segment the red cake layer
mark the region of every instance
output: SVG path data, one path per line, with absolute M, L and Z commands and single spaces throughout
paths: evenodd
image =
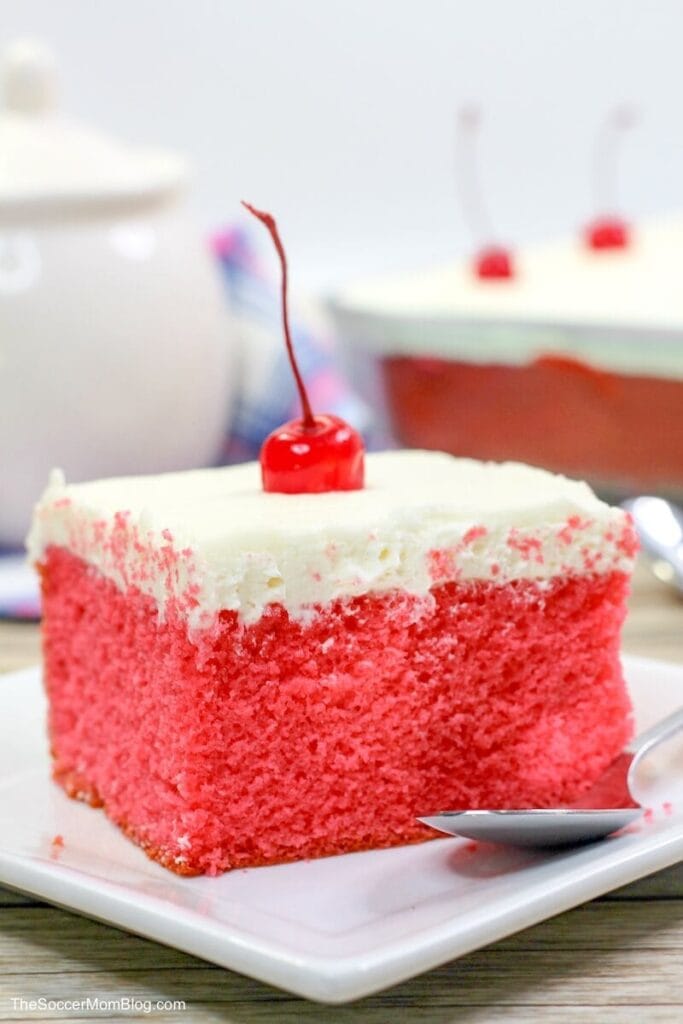
M 622 487 L 663 487 L 672 492 L 683 491 L 683 432 L 679 427 L 683 398 L 683 380 L 619 374 L 596 369 L 569 357 L 548 356 L 520 366 L 488 364 L 397 356 L 385 359 L 382 363 L 392 424 L 398 439 L 407 446 L 436 449 L 485 460 L 516 460 Z
M 45 663 L 54 774 L 70 795 L 104 805 L 107 814 L 152 857 L 178 873 L 216 873 L 230 869 L 433 838 L 414 816 L 454 808 L 545 806 L 572 799 L 601 773 L 630 736 L 630 708 L 618 660 L 618 635 L 628 583 L 623 573 L 561 577 L 545 588 L 526 580 L 500 586 L 485 582 L 442 584 L 426 600 L 395 592 L 326 605 L 308 626 L 291 619 L 281 606 L 271 606 L 258 623 L 244 628 L 233 612 L 221 612 L 213 629 L 189 635 L 184 620 L 172 611 L 162 623 L 153 600 L 133 589 L 125 593 L 65 550 L 52 547 L 43 566 Z

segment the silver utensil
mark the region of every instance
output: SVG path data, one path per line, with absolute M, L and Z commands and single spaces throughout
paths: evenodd
M 549 809 L 481 810 L 447 811 L 418 818 L 422 823 L 449 834 L 479 840 L 525 847 L 557 847 L 574 845 L 601 839 L 633 822 L 645 812 L 640 802 L 653 794 L 652 773 L 647 770 L 646 756 L 683 731 L 683 707 L 634 739 L 588 792 L 571 806 Z
M 643 495 L 623 502 L 622 507 L 632 514 L 636 531 L 643 549 L 649 558 L 654 574 L 661 580 L 675 586 L 679 591 L 683 592 L 683 510 L 673 503 L 659 497 Z

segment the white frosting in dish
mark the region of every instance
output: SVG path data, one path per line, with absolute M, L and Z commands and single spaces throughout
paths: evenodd
M 30 558 L 39 563 L 50 545 L 66 547 L 124 590 L 132 585 L 155 599 L 162 616 L 169 601 L 196 626 L 206 625 L 222 608 L 237 611 L 245 624 L 257 621 L 269 603 L 282 603 L 292 615 L 306 620 L 316 605 L 369 592 L 379 593 L 398 588 L 426 597 L 435 582 L 481 579 L 501 583 L 522 578 L 545 582 L 558 574 L 631 570 L 634 550 L 633 532 L 627 514 L 598 500 L 586 484 L 517 463 L 481 463 L 436 452 L 395 451 L 367 455 L 367 485 L 363 491 L 297 495 L 263 493 L 258 464 L 67 485 L 56 472 L 36 507 L 28 544 Z
M 350 341 L 387 353 L 425 353 L 480 362 L 520 363 L 544 352 L 561 350 L 612 369 L 683 377 L 683 296 L 680 285 L 680 268 L 683 261 L 683 218 L 635 226 L 632 245 L 620 250 L 590 251 L 578 237 L 567 241 L 528 247 L 514 255 L 518 273 L 514 281 L 480 281 L 472 271 L 471 260 L 363 282 L 334 298 L 331 307 Z

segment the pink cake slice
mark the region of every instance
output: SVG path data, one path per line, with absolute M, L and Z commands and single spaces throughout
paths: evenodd
M 574 799 L 597 778 L 631 736 L 630 706 L 619 663 L 619 635 L 636 544 L 628 517 L 598 500 L 586 485 L 518 464 L 486 464 L 413 450 L 367 456 L 367 486 L 363 491 L 305 495 L 265 494 L 255 465 L 66 486 L 56 474 L 37 507 L 28 547 L 43 576 L 45 677 L 55 778 L 70 795 L 100 806 L 152 859 L 181 874 L 208 873 L 434 838 L 415 818 L 444 809 L 551 805 Z

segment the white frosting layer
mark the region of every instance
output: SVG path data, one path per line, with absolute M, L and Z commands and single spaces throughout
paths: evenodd
M 683 377 L 683 303 L 680 285 L 680 266 L 683 259 L 683 218 L 673 218 L 636 227 L 632 245 L 622 250 L 591 251 L 577 236 L 571 240 L 527 247 L 515 255 L 517 275 L 511 282 L 481 281 L 473 274 L 471 259 L 360 283 L 337 297 L 331 306 L 351 342 L 358 341 L 381 352 L 425 353 L 480 362 L 520 363 L 548 351 L 561 350 L 611 369 Z
M 264 494 L 257 464 L 154 476 L 114 479 L 68 485 L 55 473 L 36 508 L 28 545 L 31 558 L 39 563 L 50 544 L 65 547 L 124 589 L 132 585 L 153 596 L 163 616 L 170 600 L 195 626 L 207 625 L 218 610 L 236 610 L 247 624 L 258 620 L 267 605 L 278 602 L 299 618 L 311 616 L 313 607 L 340 598 L 398 588 L 423 596 L 439 581 L 482 579 L 502 583 L 519 578 L 543 581 L 571 572 L 631 571 L 634 539 L 626 513 L 598 500 L 587 485 L 520 464 L 481 463 L 433 452 L 401 451 L 367 455 L 367 487 L 361 491 L 305 495 Z

